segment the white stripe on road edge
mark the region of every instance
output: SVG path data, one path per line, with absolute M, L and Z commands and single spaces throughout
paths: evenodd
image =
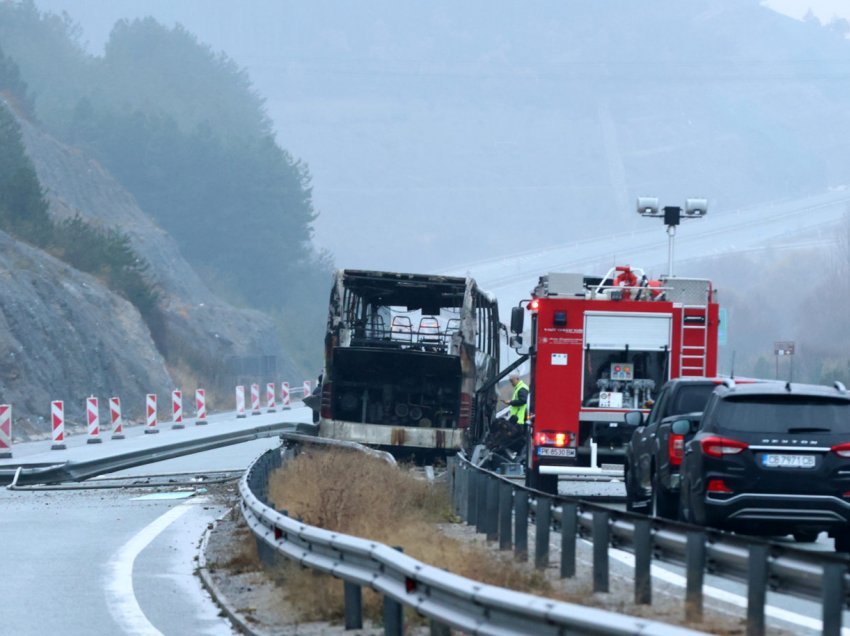
M 150 623 L 138 603 L 133 586 L 133 566 L 136 558 L 154 539 L 190 509 L 189 505 L 183 504 L 172 508 L 141 530 L 116 553 L 107 565 L 107 584 L 105 589 L 109 611 L 124 633 L 148 636 L 162 636 L 161 632 Z
M 822 621 L 817 619 L 769 605 L 765 605 L 765 615 L 783 621 L 819 632 L 823 629 Z M 708 585 L 703 585 L 703 595 L 743 608 L 747 608 L 747 599 L 740 595 Z M 682 588 L 686 587 L 686 578 L 657 565 L 651 565 L 651 575 L 668 583 Z M 634 554 L 611 548 L 608 552 L 612 557 L 625 565 L 634 568 L 635 563 Z M 850 636 L 850 628 L 844 627 L 841 632 L 843 636 Z M 591 542 L 586 542 L 591 546 Z

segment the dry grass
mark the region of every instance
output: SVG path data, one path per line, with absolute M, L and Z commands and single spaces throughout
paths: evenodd
M 536 594 L 551 595 L 553 590 L 542 574 L 516 566 L 511 560 L 494 555 L 492 551 L 444 536 L 434 524 L 451 520 L 450 502 L 444 488 L 431 485 L 383 462 L 356 452 L 334 450 L 303 453 L 270 478 L 270 497 L 278 507 L 312 525 L 401 547 L 405 553 L 416 559 L 484 583 L 521 590 Z M 282 578 L 299 592 L 289 599 L 298 606 L 301 620 L 337 620 L 343 617 L 342 585 L 337 579 L 285 564 Z M 364 612 L 375 619 L 380 615 L 381 607 L 379 596 L 364 591 Z

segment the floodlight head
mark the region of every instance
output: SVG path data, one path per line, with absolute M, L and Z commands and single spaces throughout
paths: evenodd
M 685 217 L 692 217 L 696 218 L 705 216 L 707 213 L 707 207 L 708 203 L 707 199 L 699 198 L 690 198 L 686 200 L 685 213 Z
M 637 211 L 640 215 L 645 216 L 657 217 L 662 215 L 659 209 L 659 205 L 658 198 L 652 197 L 639 197 L 637 200 Z

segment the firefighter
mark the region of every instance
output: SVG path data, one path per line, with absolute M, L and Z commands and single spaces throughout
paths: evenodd
M 502 400 L 505 404 L 510 405 L 509 416 L 509 421 L 513 424 L 525 427 L 527 420 L 527 405 L 529 393 L 529 387 L 522 381 L 518 372 L 512 372 L 509 377 L 509 381 L 513 385 L 514 389 L 511 400 Z

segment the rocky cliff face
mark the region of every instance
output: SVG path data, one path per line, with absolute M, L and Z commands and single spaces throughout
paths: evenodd
M 284 351 L 271 318 L 260 312 L 236 308 L 216 297 L 181 256 L 175 242 L 141 210 L 133 197 L 101 166 L 79 150 L 60 143 L 24 119 L 19 119 L 23 140 L 48 199 L 51 213 L 57 220 L 77 215 L 92 224 L 121 230 L 130 237 L 134 249 L 150 263 L 150 271 L 161 293 L 165 329 L 156 344 L 135 308 L 96 281 L 37 250 L 18 243 L 3 234 L 0 262 L 0 293 L 2 308 L 0 331 L 0 395 L 14 406 L 16 424 L 23 417 L 27 428 L 46 431 L 50 399 L 65 399 L 71 416 L 78 401 L 81 413 L 86 395 L 120 394 L 129 407 L 137 401 L 141 412 L 145 392 L 166 392 L 182 381 L 187 395 L 198 385 L 207 387 L 214 403 L 216 388 L 229 406 L 235 381 L 300 380 L 300 375 Z
M 15 437 L 49 430 L 50 401 L 64 399 L 68 422 L 83 422 L 85 397 L 95 395 L 101 398 L 101 418 L 108 417 L 106 398 L 116 395 L 121 396 L 123 409 L 129 417 L 142 417 L 146 392 L 155 392 L 165 396 L 173 387 L 173 382 L 142 318 L 130 303 L 109 291 L 96 280 L 45 254 L 0 232 L 0 395 L 13 406 Z

